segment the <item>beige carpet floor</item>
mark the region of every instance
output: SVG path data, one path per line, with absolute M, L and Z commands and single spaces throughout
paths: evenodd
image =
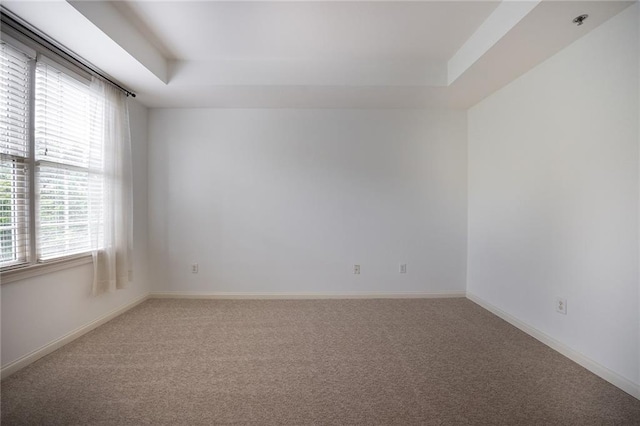
M 150 300 L 4 380 L 1 389 L 1 425 L 23 424 L 34 425 L 115 425 L 280 424 L 303 425 L 309 424 L 546 425 L 640 425 L 640 402 L 466 299 L 407 299 L 403 300 Z

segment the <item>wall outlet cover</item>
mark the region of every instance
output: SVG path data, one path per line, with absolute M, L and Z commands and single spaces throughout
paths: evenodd
M 567 313 L 567 300 L 564 298 L 557 297 L 559 298 L 556 298 L 556 310 L 558 313 L 566 315 Z

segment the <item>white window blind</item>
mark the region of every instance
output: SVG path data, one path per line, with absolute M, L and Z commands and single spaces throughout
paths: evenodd
M 43 62 L 38 62 L 36 66 L 35 109 L 35 155 L 38 211 L 37 230 L 37 254 L 39 262 L 89 251 L 94 246 L 91 242 L 102 222 L 102 122 L 102 103 L 97 101 L 87 85 Z
M 76 255 L 85 259 L 90 255 L 94 262 L 93 294 L 123 288 L 131 277 L 132 218 L 130 138 L 126 94 L 130 93 L 104 77 L 56 43 L 3 12 L 0 39 L 0 270 L 10 280 L 47 271 L 51 262 L 65 266 Z
M 30 58 L 6 43 L 1 43 L 0 48 L 0 267 L 18 265 L 29 261 L 29 153 L 30 73 Z

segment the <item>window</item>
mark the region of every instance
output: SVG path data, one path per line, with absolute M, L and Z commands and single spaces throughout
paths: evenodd
M 89 252 L 101 238 L 103 188 L 102 135 L 103 105 L 89 87 L 87 82 L 40 56 L 35 60 L 4 42 L 1 46 L 0 109 L 0 156 L 0 244 L 1 252 L 0 265 L 3 269 L 50 261 Z
M 36 237 L 38 261 L 42 261 L 90 251 L 92 231 L 99 229 L 102 197 L 102 144 L 97 130 L 101 128 L 102 111 L 86 85 L 45 63 L 38 62 L 36 66 L 35 101 L 35 157 L 38 216 Z
M 0 126 L 0 267 L 27 263 L 30 243 L 29 231 L 29 161 L 30 85 L 30 73 L 31 61 L 29 57 L 5 43 L 0 45 L 0 107 L 1 111 Z

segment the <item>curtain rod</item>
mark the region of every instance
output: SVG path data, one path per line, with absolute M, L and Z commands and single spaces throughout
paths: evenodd
M 4 25 L 11 27 L 22 35 L 43 48 L 55 54 L 74 65 L 99 78 L 109 83 L 122 91 L 128 96 L 135 98 L 136 94 L 116 82 L 106 74 L 65 47 L 37 29 L 4 7 L 0 5 L 0 22 Z

